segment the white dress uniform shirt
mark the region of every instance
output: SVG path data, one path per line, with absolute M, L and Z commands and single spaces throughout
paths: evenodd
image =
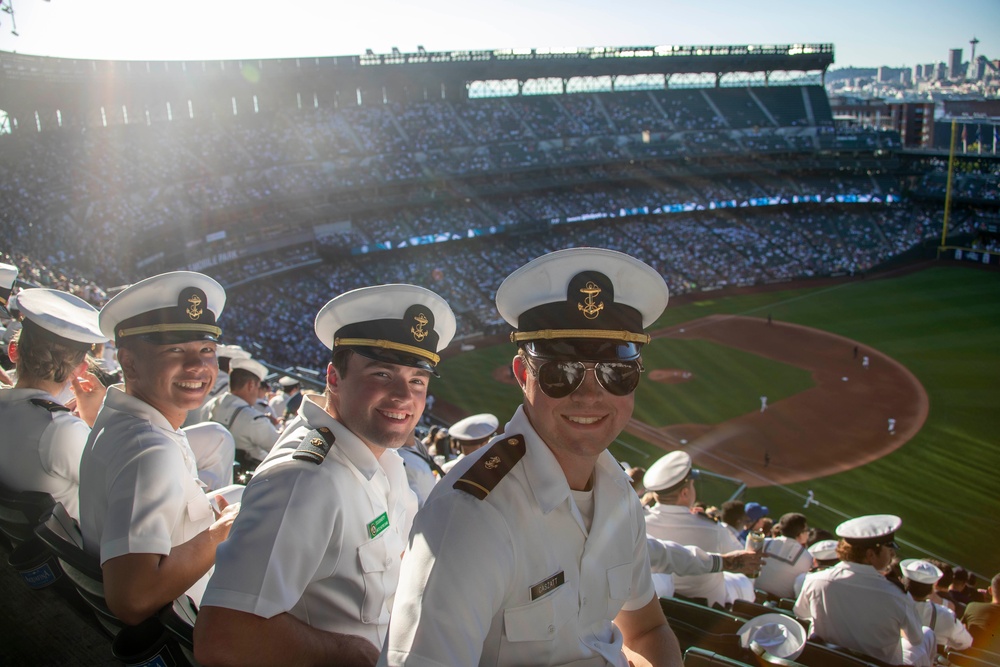
M 12 491 L 34 491 L 50 493 L 55 501 L 60 502 L 74 519 L 79 519 L 79 507 L 78 496 L 80 461 L 90 430 L 86 423 L 66 410 L 51 411 L 45 407 L 31 403 L 32 399 L 56 402 L 54 397 L 41 389 L 0 389 L 0 423 L 4 434 L 0 442 L 0 481 Z
M 208 420 L 224 425 L 230 432 L 235 440 L 235 448 L 243 451 L 254 460 L 261 461 L 266 457 L 277 440 L 279 434 L 266 415 L 256 410 L 245 400 L 231 393 L 226 392 L 209 403 L 206 407 Z
M 283 391 L 281 391 L 275 395 L 269 400 L 268 404 L 271 411 L 274 416 L 279 419 L 283 418 L 286 406 L 291 397 L 290 395 Z
M 102 564 L 112 558 L 131 553 L 169 554 L 172 548 L 188 541 L 212 525 L 215 515 L 198 475 L 195 457 L 183 431 L 173 429 L 165 417 L 153 407 L 141 400 L 125 393 L 122 385 L 113 385 L 109 389 L 82 456 L 80 474 L 80 525 L 86 551 L 99 557 Z M 199 604 L 210 570 L 186 592 Z
M 743 548 L 727 528 L 702 515 L 691 514 L 689 508 L 682 506 L 657 504 L 648 510 L 645 518 L 647 534 L 657 539 L 668 540 L 686 545 L 696 546 L 707 552 L 722 554 Z M 735 594 L 727 595 L 727 589 L 725 572 L 673 577 L 676 592 L 689 597 L 702 597 L 707 599 L 710 606 L 716 603 L 723 605 Z M 734 580 L 738 577 L 745 579 L 744 575 L 734 575 Z M 753 593 L 750 585 L 750 600 Z
M 434 490 L 415 521 L 403 567 L 388 639 L 379 665 L 492 665 L 525 667 L 562 664 L 598 666 L 627 664 L 622 651 L 623 637 L 612 621 L 621 610 L 639 610 L 654 598 L 641 504 L 623 471 L 607 451 L 600 456 L 594 473 L 592 522 L 589 530 L 557 460 L 534 430 L 520 406 L 498 441 L 498 446 L 509 446 L 511 436 L 522 435 L 526 452 L 483 500 L 452 486 L 479 459 L 495 456 L 489 444 L 467 457 Z
M 973 639 L 965 626 L 949 608 L 934 603 L 928 600 L 915 602 L 918 615 L 923 625 L 934 631 L 937 643 L 949 649 L 960 651 L 967 649 L 972 645 Z
M 286 612 L 316 629 L 360 636 L 380 648 L 383 643 L 399 575 L 400 561 L 416 507 L 416 498 L 408 486 L 402 461 L 396 452 L 387 449 L 377 460 L 368 447 L 314 401 L 303 402 L 304 425 L 282 436 L 271 457 L 259 467 L 243 495 L 241 509 L 227 540 L 217 549 L 216 570 L 203 600 L 203 605 L 222 607 L 269 618 Z M 293 459 L 296 449 L 288 444 L 321 437 L 316 428 L 327 427 L 336 439 L 322 463 Z
M 781 536 L 774 538 L 765 539 L 764 552 L 769 556 L 764 561 L 760 574 L 755 583 L 755 587 L 777 596 L 787 598 L 792 598 L 796 596 L 795 583 L 797 576 L 806 574 L 812 568 L 813 559 L 807 548 L 793 538 Z
M 795 615 L 801 620 L 812 620 L 811 632 L 828 642 L 864 653 L 889 664 L 898 665 L 903 663 L 901 631 L 914 646 L 920 646 L 924 641 L 922 627 L 914 601 L 905 593 L 879 573 L 870 565 L 851 562 L 841 562 L 831 568 L 807 576 L 794 608 Z
M 423 506 L 438 480 L 423 454 L 417 452 L 413 446 L 403 446 L 398 451 L 404 463 L 408 484 L 417 496 L 418 508 Z

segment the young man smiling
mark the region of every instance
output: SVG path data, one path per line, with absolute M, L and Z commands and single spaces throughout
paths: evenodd
M 227 543 L 218 550 L 218 566 L 204 598 L 195 629 L 195 654 L 203 665 L 374 664 L 384 640 L 399 573 L 400 560 L 418 501 L 409 487 L 401 457 L 394 450 L 407 443 L 423 412 L 430 377 L 434 375 L 439 353 L 452 339 L 456 326 L 454 314 L 441 296 L 413 285 L 386 285 L 359 289 L 338 296 L 321 309 L 315 320 L 315 333 L 333 352 L 324 395 L 304 398 L 299 414 L 303 424 L 283 434 L 248 486 L 239 518 Z
M 678 642 L 664 619 L 652 582 L 642 507 L 623 470 L 607 449 L 631 417 L 641 366 L 640 347 L 650 340 L 643 330 L 657 319 L 667 304 L 668 290 L 661 276 L 649 266 L 620 252 L 578 247 L 545 255 L 517 270 L 500 285 L 496 299 L 501 316 L 516 329 L 511 338 L 519 347 L 512 369 L 525 398 L 501 436 L 464 459 L 435 487 L 414 523 L 394 605 L 389 637 L 379 664 L 392 665 L 530 666 L 564 664 L 681 666 Z
M 208 276 L 190 272 L 174 272 L 149 278 L 128 288 L 107 303 L 98 316 L 103 336 L 116 342 L 125 385 L 111 386 L 83 451 L 80 468 L 80 524 L 86 550 L 101 559 L 108 608 L 127 624 L 138 624 L 184 593 L 199 601 L 214 560 L 216 546 L 226 537 L 239 505 L 228 506 L 221 497 L 217 499 L 222 511 L 215 511 L 199 479 L 197 458 L 181 428 L 188 411 L 198 407 L 213 384 L 218 370 L 215 351 L 221 330 L 216 321 L 225 304 L 224 288 Z

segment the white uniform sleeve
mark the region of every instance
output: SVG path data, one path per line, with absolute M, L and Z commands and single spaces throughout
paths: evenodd
M 342 543 L 344 517 L 342 507 L 327 478 L 305 464 L 287 463 L 272 468 L 254 478 L 245 490 L 240 512 L 228 537 L 217 549 L 215 570 L 202 601 L 202 605 L 224 607 L 269 618 L 292 609 L 300 599 L 326 558 L 345 555 Z
M 475 665 L 479 663 L 485 638 L 504 598 L 507 582 L 513 580 L 515 567 L 510 530 L 503 517 L 490 505 L 464 493 L 455 491 L 435 497 L 416 515 L 407 551 L 403 558 L 401 576 L 394 603 L 387 641 L 379 665 L 413 665 L 426 666 Z
M 647 543 L 652 573 L 674 574 L 684 576 L 708 574 L 722 571 L 722 557 L 717 554 L 710 554 L 695 546 L 686 546 L 670 541 L 647 537 Z
M 255 411 L 243 411 L 247 414 L 238 418 L 248 419 L 250 425 L 248 429 L 252 446 L 249 452 L 250 456 L 258 460 L 263 460 L 271 450 L 278 438 L 279 433 L 265 414 L 259 414 Z
M 645 525 L 642 509 L 637 497 L 633 494 L 629 494 L 632 501 L 632 515 L 635 521 L 633 529 L 634 552 L 631 588 L 633 595 L 631 599 L 626 601 L 621 610 L 634 611 L 643 607 L 651 601 L 656 595 L 652 577 Z
M 188 498 L 184 480 L 191 480 L 191 473 L 172 444 L 165 446 L 161 443 L 148 447 L 138 447 L 136 456 L 111 481 L 108 491 L 108 511 L 101 537 L 100 559 L 102 564 L 112 558 L 130 553 L 150 553 L 168 555 L 171 549 L 173 528 L 181 521 L 182 514 L 189 511 L 188 503 L 194 499 Z M 208 499 L 199 491 L 204 507 L 210 514 L 211 508 Z
M 66 479 L 78 487 L 81 457 L 91 430 L 83 420 L 68 414 L 57 416 L 41 435 L 38 451 L 42 468 L 49 474 Z
M 963 623 L 948 608 L 938 605 L 937 614 L 938 621 L 934 630 L 938 634 L 939 642 L 945 644 L 948 648 L 960 651 L 969 648 L 973 642 L 973 638 Z

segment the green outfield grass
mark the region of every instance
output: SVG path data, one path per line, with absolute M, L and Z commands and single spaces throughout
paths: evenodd
M 655 327 L 681 324 L 713 313 L 739 314 L 786 321 L 830 331 L 873 347 L 902 363 L 922 382 L 930 398 L 930 414 L 922 430 L 908 444 L 880 460 L 844 473 L 795 485 L 750 490 L 746 497 L 770 506 L 772 515 L 802 509 L 802 500 L 810 488 L 821 505 L 804 510 L 814 524 L 832 530 L 844 517 L 867 513 L 893 513 L 903 517 L 903 557 L 934 554 L 990 577 L 1000 570 L 1000 292 L 1000 274 L 956 266 L 941 266 L 896 278 L 856 280 L 831 287 L 771 292 L 735 297 L 707 297 L 685 305 L 669 307 Z M 650 424 L 713 423 L 759 408 L 760 378 L 766 377 L 771 401 L 807 388 L 812 382 L 801 370 L 703 341 L 672 340 L 663 345 L 651 345 L 644 354 L 648 368 L 681 368 L 694 372 L 694 380 L 672 386 L 644 381 L 637 394 L 636 416 Z M 510 344 L 462 354 L 442 363 L 443 380 L 434 382 L 433 393 L 472 412 L 489 411 L 506 421 L 521 399 L 519 389 L 490 380 L 494 368 L 508 363 L 515 349 Z M 658 450 L 625 434 L 611 452 L 636 465 Z

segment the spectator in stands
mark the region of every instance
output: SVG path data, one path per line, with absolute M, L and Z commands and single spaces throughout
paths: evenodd
M 890 566 L 897 549 L 894 537 L 902 522 L 898 517 L 887 515 L 871 515 L 849 520 L 839 525 L 835 533 L 841 538 L 837 551 L 842 562 L 829 569 L 807 576 L 793 611 L 800 620 L 811 622 L 811 633 L 825 641 L 863 653 L 891 665 L 903 664 L 904 644 L 913 665 L 928 667 L 935 652 L 933 632 L 924 632 L 913 600 L 882 575 Z
M 971 602 L 965 609 L 962 619 L 973 638 L 973 646 L 979 649 L 984 649 L 1000 654 L 1000 572 L 992 578 L 990 585 L 991 602 Z
M 385 637 L 403 551 L 416 508 L 416 499 L 408 485 L 403 462 L 395 450 L 410 441 L 422 414 L 430 377 L 435 374 L 440 352 L 453 338 L 456 318 L 443 298 L 425 288 L 398 284 L 363 288 L 345 293 L 328 302 L 315 317 L 316 336 L 334 353 L 327 369 L 325 395 L 305 397 L 300 411 L 301 425 L 285 433 L 248 485 L 244 506 L 227 543 L 218 551 L 218 564 L 198 616 L 194 637 L 196 657 L 201 664 L 269 665 L 280 664 L 374 664 Z
M 399 448 L 398 452 L 402 458 L 409 486 L 416 496 L 418 509 L 422 507 L 437 481 L 444 476 L 444 472 L 429 453 L 423 441 L 417 437 L 415 433 L 408 443 Z
M 805 515 L 798 513 L 783 514 L 775 526 L 779 536 L 765 540 L 764 551 L 767 555 L 767 559 L 755 584 L 756 587 L 778 597 L 790 598 L 795 596 L 794 583 L 799 575 L 804 574 L 812 568 L 812 558 L 807 549 L 806 544 L 808 536 L 808 523 Z
M 769 513 L 769 508 L 753 501 L 745 504 L 744 509 L 746 516 L 746 527 L 740 532 L 739 539 L 744 543 L 749 532 L 754 531 L 764 532 L 765 536 L 770 536 L 770 529 L 774 522 L 764 523 Z
M 682 661 L 676 638 L 666 621 L 652 585 L 640 502 L 618 464 L 606 450 L 632 415 L 641 345 L 650 340 L 642 331 L 662 313 L 667 301 L 666 284 L 650 267 L 626 255 L 596 248 L 576 248 L 541 256 L 514 272 L 499 287 L 496 298 L 498 310 L 514 328 L 519 350 L 511 363 L 525 399 L 497 441 L 461 461 L 449 475 L 454 484 L 438 484 L 414 523 L 395 600 L 389 638 L 380 659 L 381 665 L 426 664 L 519 666 L 563 664 L 624 664 L 629 656 L 637 663 L 679 667 Z
M 906 590 L 914 600 L 922 624 L 933 631 L 938 645 L 946 649 L 962 651 L 972 645 L 972 638 L 962 622 L 957 619 L 954 613 L 948 608 L 929 601 L 928 596 L 932 593 L 934 585 L 942 574 L 941 570 L 927 560 L 907 559 L 899 562 Z
M 968 571 L 962 567 L 956 567 L 953 571 L 953 578 L 949 590 L 950 598 L 955 602 L 957 607 L 961 609 L 971 601 L 973 596 L 968 585 L 969 575 Z
M 660 458 L 648 469 L 644 478 L 645 487 L 655 493 L 656 503 L 646 513 L 646 533 L 651 537 L 697 547 L 712 553 L 725 553 L 742 549 L 743 545 L 733 538 L 729 530 L 701 513 L 693 513 L 691 509 L 696 500 L 696 481 L 700 471 L 693 469 L 690 456 L 684 451 L 674 451 Z M 706 599 L 708 605 L 727 605 L 738 599 L 754 600 L 754 586 L 744 574 L 716 572 L 694 576 L 676 576 L 674 581 L 676 592 L 688 597 Z
M 0 389 L 0 423 L 4 424 L 4 435 L 0 443 L 0 483 L 10 491 L 32 491 L 49 493 L 75 519 L 79 519 L 78 493 L 80 457 L 106 391 L 97 377 L 87 371 L 87 353 L 93 344 L 104 341 L 98 322 L 98 311 L 83 300 L 64 292 L 47 289 L 32 289 L 20 293 L 19 304 L 23 318 L 23 327 L 11 342 L 9 352 L 17 368 L 17 380 L 13 388 Z M 79 416 L 73 415 L 66 403 L 74 402 Z
M 739 536 L 747 526 L 748 519 L 744 507 L 744 502 L 741 500 L 730 500 L 723 503 L 721 507 L 721 519 L 720 523 L 728 529 L 736 542 L 742 544 L 745 542 Z
M 80 525 L 86 551 L 100 559 L 108 608 L 126 624 L 138 624 L 185 592 L 199 604 L 218 544 L 224 540 L 240 507 L 219 494 L 215 499 L 222 511 L 215 511 L 198 478 L 198 464 L 181 426 L 189 410 L 199 407 L 216 380 L 215 346 L 222 331 L 216 322 L 225 305 L 225 293 L 220 284 L 199 273 L 175 272 L 146 279 L 122 291 L 101 310 L 99 320 L 104 337 L 116 339 L 125 385 L 110 387 L 80 461 Z
M 233 436 L 237 452 L 242 464 L 252 469 L 262 462 L 278 439 L 278 431 L 267 416 L 253 408 L 263 379 L 267 374 L 266 366 L 252 359 L 231 359 L 228 386 L 228 390 L 217 396 L 206 404 L 203 409 L 207 419 L 225 426 Z
M 824 539 L 815 542 L 808 547 L 808 551 L 811 557 L 813 564 L 809 572 L 797 576 L 793 585 L 794 598 L 797 598 L 801 592 L 805 579 L 813 573 L 822 571 L 830 568 L 837 564 L 840 560 L 837 554 L 837 540 L 833 539 Z
M 934 585 L 934 590 L 929 597 L 930 601 L 947 607 L 961 617 L 961 615 L 951 597 L 950 590 L 950 586 L 953 580 L 953 569 L 951 564 L 945 562 L 937 559 L 926 559 L 931 563 L 937 567 L 942 571 L 942 575 Z
M 294 416 L 297 412 L 302 399 L 301 396 L 301 386 L 299 381 L 289 376 L 284 376 L 279 379 L 278 383 L 282 391 L 272 398 L 269 402 L 272 411 L 277 418 L 284 421 L 289 421 L 289 415 Z
M 453 424 L 448 430 L 452 443 L 453 448 L 457 447 L 460 451 L 457 457 L 445 463 L 442 468 L 446 474 L 461 460 L 481 447 L 485 445 L 496 432 L 500 422 L 496 416 L 488 413 L 482 413 L 467 417 Z

